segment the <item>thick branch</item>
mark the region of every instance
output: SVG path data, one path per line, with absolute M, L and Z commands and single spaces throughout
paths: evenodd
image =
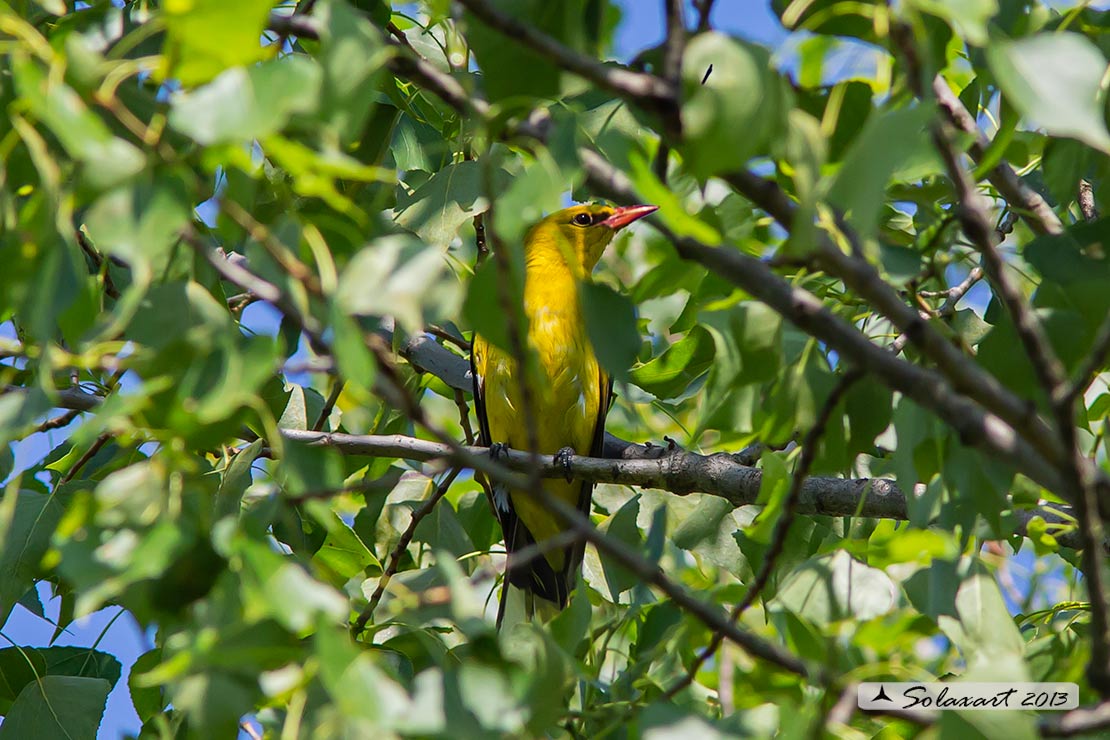
M 1039 234 L 1059 234 L 1063 232 L 1063 225 L 1053 210 L 1043 198 L 1022 181 L 1008 163 L 1001 161 L 990 170 L 986 177 L 1006 201 L 1017 210 L 1033 231 Z M 932 88 L 941 109 L 950 122 L 963 132 L 973 134 L 974 139 L 967 153 L 977 162 L 982 162 L 991 143 L 978 126 L 974 118 L 967 110 L 942 76 L 938 75 L 934 78 Z
M 958 156 L 950 137 L 944 127 L 939 126 L 934 129 L 934 141 L 956 189 L 958 200 L 957 206 L 963 230 L 982 256 L 982 263 L 996 293 L 1007 308 L 1026 353 L 1047 396 L 1053 399 L 1065 382 L 1064 370 L 1049 341 L 1042 325 L 1024 296 L 1008 275 L 1004 261 L 996 246 L 995 233 L 984 204 L 968 174 L 960 164 Z M 1070 415 L 1066 426 L 1072 426 Z
M 724 498 L 737 507 L 757 503 L 763 472 L 726 452 L 705 456 L 685 451 L 675 451 L 656 459 L 621 459 L 574 456 L 570 463 L 570 474 L 577 479 L 663 490 L 679 495 L 702 493 Z M 885 479 L 848 479 L 828 477 L 809 477 L 801 484 L 794 510 L 801 515 L 857 516 L 906 520 L 908 513 L 906 496 L 893 481 Z M 302 442 L 330 447 L 344 454 L 377 457 L 394 457 L 423 462 L 456 458 L 453 450 L 444 444 L 401 435 L 359 435 L 283 430 L 283 436 Z M 1028 522 L 1037 515 L 1053 526 L 1072 522 L 1069 507 L 1062 507 L 1015 511 L 1015 532 L 1025 535 Z M 505 466 L 518 471 L 533 470 L 532 456 L 522 451 L 508 450 L 500 460 Z M 566 468 L 550 456 L 540 456 L 539 475 L 545 479 L 565 476 Z M 1059 537 L 1061 545 L 1075 548 L 1079 541 L 1069 534 Z M 465 447 L 473 457 L 486 457 L 487 447 Z M 619 450 L 619 439 L 617 443 L 606 449 L 606 453 Z
M 670 238 L 680 256 L 699 263 L 750 293 L 809 334 L 825 342 L 843 357 L 880 378 L 890 387 L 901 392 L 943 419 L 958 432 L 963 443 L 996 456 L 1052 491 L 1064 490 L 1057 470 L 999 416 L 985 411 L 968 397 L 958 394 L 937 372 L 905 361 L 873 343 L 853 326 L 834 314 L 813 294 L 784 280 L 761 261 L 730 247 L 712 248 L 686 237 L 679 237 L 657 221 L 655 225 Z M 581 160 L 589 173 L 599 175 L 595 182 L 599 187 L 612 186 L 608 193 L 617 201 L 632 202 L 636 198 L 626 177 L 613 169 L 597 155 L 592 153 Z M 914 311 L 917 326 L 924 324 Z
M 1016 430 L 1051 463 L 1057 464 L 1066 459 L 1066 452 L 1032 406 L 1010 392 L 928 322 L 922 319 L 917 310 L 905 303 L 869 262 L 862 258 L 845 254 L 827 235 L 820 235 L 815 256 L 824 268 L 873 305 L 930 358 L 953 384 L 956 392 L 968 396 L 982 404 Z M 787 230 L 792 229 L 797 207 L 776 183 L 745 171 L 726 178 L 739 192 L 768 213 Z M 856 238 L 849 231 L 848 238 Z

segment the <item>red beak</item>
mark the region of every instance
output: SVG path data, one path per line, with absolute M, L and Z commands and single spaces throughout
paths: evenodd
M 613 214 L 601 223 L 615 230 L 622 228 L 633 222 L 650 214 L 656 211 L 659 207 L 655 205 L 637 205 L 633 206 L 621 207 L 616 208 Z

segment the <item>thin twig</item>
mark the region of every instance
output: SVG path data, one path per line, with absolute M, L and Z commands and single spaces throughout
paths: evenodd
M 804 483 L 816 458 L 819 445 L 833 410 L 854 383 L 866 374 L 858 368 L 852 368 L 844 374 L 825 400 L 812 426 L 807 432 L 801 443 L 801 454 L 773 531 L 770 544 L 762 559 L 760 568 L 740 602 L 736 604 L 729 617 L 731 623 L 736 624 L 744 613 L 757 599 L 766 585 L 777 561 L 784 549 L 787 537 L 796 512 Z M 709 658 L 714 655 L 723 642 L 724 636 L 717 631 L 707 647 L 690 665 L 685 676 L 663 694 L 664 701 L 672 699 L 681 691 L 693 683 L 699 670 Z
M 847 254 L 826 235 L 820 234 L 814 256 L 819 267 L 840 279 L 892 322 L 915 345 L 936 364 L 950 390 L 972 398 L 1012 427 L 1049 463 L 1060 464 L 1068 455 L 1035 408 L 999 383 L 997 379 L 964 353 L 935 327 L 921 317 L 917 310 L 905 304 L 902 298 L 882 277 L 867 259 Z M 797 208 L 777 183 L 747 171 L 739 171 L 724 178 L 743 195 L 772 216 L 787 230 L 792 230 Z M 843 235 L 852 243 L 858 242 L 858 235 L 846 228 Z M 857 247 L 853 247 L 853 254 L 862 251 Z
M 486 236 L 483 215 L 480 213 L 473 218 L 473 227 L 475 231 L 475 242 L 477 253 L 477 261 L 479 265 L 488 256 L 489 252 Z
M 1088 707 L 1082 707 L 1062 713 L 1048 713 L 1040 718 L 1038 728 L 1041 735 L 1045 737 L 1070 737 L 1093 734 L 1100 730 L 1110 727 L 1110 701 L 1105 701 L 1099 704 Z
M 102 276 L 104 290 L 105 294 L 117 301 L 120 297 L 120 293 L 116 287 L 111 276 L 109 265 L 113 260 L 105 260 L 98 250 L 92 245 L 84 232 L 78 229 L 75 233 L 77 241 L 83 252 L 88 256 L 94 267 Z
M 698 9 L 699 15 L 696 31 L 700 33 L 710 30 L 711 26 L 711 14 L 714 3 L 714 0 L 695 0 L 695 7 Z
M 334 381 L 333 386 L 315 422 L 312 427 L 312 431 L 318 431 L 322 430 L 325 423 L 330 416 L 341 394 L 344 387 L 344 382 L 337 377 Z
M 666 23 L 666 37 L 664 41 L 663 58 L 660 71 L 662 78 L 670 83 L 675 91 L 681 90 L 683 60 L 687 41 L 688 32 L 685 15 L 685 0 L 663 0 Z M 652 170 L 661 183 L 667 184 L 671 146 L 661 138 L 652 163 Z M 709 15 L 706 9 L 705 16 Z
M 104 446 L 113 436 L 104 432 L 104 434 L 99 435 L 87 451 L 80 457 L 60 480 L 59 485 L 70 482 L 78 473 Z
M 465 399 L 464 393 L 460 390 L 456 389 L 454 395 L 456 406 L 459 412 L 460 421 L 460 425 L 464 433 L 464 437 L 468 445 L 474 445 L 475 440 L 469 417 L 469 409 Z
M 46 420 L 35 427 L 34 432 L 44 432 L 65 427 L 69 425 L 76 417 L 80 415 L 81 411 L 77 409 L 70 409 L 64 413 Z
M 461 4 L 489 27 L 499 32 L 512 42 L 526 46 L 564 69 L 592 82 L 600 88 L 632 101 L 640 107 L 665 114 L 669 126 L 677 130 L 680 126 L 674 104 L 676 91 L 670 82 L 651 75 L 601 63 L 596 59 L 573 50 L 555 39 L 499 10 L 485 0 L 458 0 Z
M 391 20 L 386 26 L 387 32 L 395 38 L 400 44 L 408 49 L 413 54 L 422 61 L 427 62 L 427 58 L 418 51 L 412 44 L 405 33 Z
M 447 329 L 434 324 L 429 324 L 424 329 L 426 332 L 447 342 L 453 344 L 465 353 L 469 353 L 471 348 L 471 344 L 461 337 L 454 334 Z
M 1051 345 L 1040 321 L 1006 271 L 1006 265 L 996 246 L 995 233 L 984 203 L 966 170 L 960 165 L 957 152 L 946 124 L 934 126 L 934 143 L 956 188 L 960 221 L 964 232 L 982 255 L 982 265 L 996 293 L 1007 308 L 1023 346 L 1044 391 L 1051 399 L 1065 383 L 1064 368 Z
M 1000 194 L 1021 216 L 1036 234 L 1059 234 L 1063 232 L 1063 226 L 1058 216 L 1041 196 L 1029 187 L 1005 161 L 1001 161 L 987 174 L 987 178 Z M 977 162 L 982 161 L 990 147 L 991 142 L 979 128 L 974 116 L 970 114 L 942 76 L 938 75 L 932 80 L 932 89 L 941 110 L 951 124 L 961 131 L 975 136 L 967 153 Z
M 836 725 L 848 726 L 858 706 L 858 683 L 853 682 L 844 687 L 834 705 L 825 717 L 825 723 L 826 731 L 830 737 L 836 737 L 841 735 L 837 731 Z
M 716 274 L 743 289 L 806 332 L 820 339 L 854 364 L 862 366 L 892 388 L 903 393 L 942 418 L 959 433 L 964 444 L 982 449 L 1016 468 L 1052 491 L 1063 490 L 1058 471 L 1025 435 L 1015 434 L 1015 428 L 997 414 L 985 410 L 976 402 L 988 397 L 1013 401 L 1027 435 L 1037 428 L 1056 445 L 1047 448 L 1056 462 L 1065 454 L 1056 438 L 1026 404 L 1002 389 L 997 380 L 978 369 L 968 371 L 967 379 L 982 379 L 983 385 L 966 386 L 959 393 L 946 378 L 934 370 L 898 358 L 869 340 L 858 328 L 832 313 L 816 295 L 784 280 L 761 261 L 732 246 L 710 247 L 690 237 L 680 237 L 658 220 L 653 220 L 654 226 L 670 240 L 682 258 L 702 264 Z M 579 152 L 594 187 L 608 193 L 613 200 L 626 203 L 639 202 L 629 179 L 595 153 Z M 926 322 L 898 299 L 899 306 L 914 313 L 908 333 L 923 332 Z M 957 350 L 960 366 L 975 363 Z M 934 331 L 946 345 L 950 342 Z
M 397 573 L 404 555 L 421 521 L 429 515 L 447 492 L 463 468 L 457 467 L 451 470 L 428 499 L 412 514 L 411 520 L 392 551 L 386 568 L 379 579 L 378 583 L 366 606 L 352 625 L 350 630 L 352 637 L 357 638 L 363 633 L 392 578 Z
M 291 249 L 284 244 L 275 236 L 270 228 L 256 219 L 233 199 L 224 198 L 219 201 L 220 209 L 264 248 L 281 268 L 293 278 L 304 285 L 312 295 L 321 295 L 320 281 L 316 274 L 295 255 Z
M 323 337 L 323 328 L 315 318 L 309 314 L 303 314 L 286 294 L 278 287 L 255 274 L 238 262 L 227 258 L 219 248 L 206 244 L 192 227 L 188 227 L 181 232 L 182 239 L 202 255 L 221 277 L 229 282 L 271 304 L 297 325 L 307 338 L 314 352 L 320 355 L 330 355 L 330 349 Z

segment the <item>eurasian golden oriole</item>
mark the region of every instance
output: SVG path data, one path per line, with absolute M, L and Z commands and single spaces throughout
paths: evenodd
M 538 372 L 531 394 L 537 439 L 536 453 L 555 455 L 556 461 L 566 463 L 573 454 L 600 456 L 612 389 L 611 377 L 600 367 L 588 337 L 579 297 L 579 285 L 588 280 L 601 255 L 618 230 L 658 209 L 652 205 L 613 207 L 604 205 L 581 205 L 555 212 L 534 225 L 525 235 L 523 304 L 528 351 L 535 352 Z M 583 558 L 584 542 L 550 549 L 523 562 L 513 563 L 514 552 L 556 536 L 562 529 L 560 519 L 526 492 L 495 484 L 488 488 L 493 508 L 500 523 L 509 557 L 504 589 L 514 586 L 524 592 L 526 617 L 550 615 L 565 607 Z M 475 334 L 471 355 L 475 401 L 481 444 L 527 450 L 528 432 L 522 409 L 522 383 L 527 374 L 519 370 L 511 354 Z M 552 480 L 544 483 L 545 491 L 589 515 L 593 483 Z M 498 622 L 503 618 L 506 600 L 503 592 Z M 536 603 L 536 597 L 550 604 Z

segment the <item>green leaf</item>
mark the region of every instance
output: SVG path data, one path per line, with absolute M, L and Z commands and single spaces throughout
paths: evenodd
M 659 398 L 671 398 L 679 395 L 685 391 L 689 384 L 706 372 L 713 363 L 715 349 L 712 337 L 703 327 L 695 326 L 689 333 L 666 349 L 663 353 L 649 361 L 633 368 L 629 375 L 630 382 Z
M 178 243 L 180 230 L 191 220 L 192 210 L 188 204 L 190 197 L 180 176 L 153 173 L 105 193 L 93 204 L 86 216 L 86 225 L 100 251 L 117 257 L 132 265 L 139 265 L 155 274 L 161 274 L 165 269 L 173 248 Z
M 0 727 L 0 740 L 22 740 L 26 738 L 64 738 L 68 740 L 95 740 L 111 684 L 105 679 L 68 676 L 46 676 L 26 685 L 12 705 Z
M 915 155 L 936 158 L 922 130 L 934 113 L 927 105 L 887 111 L 871 117 L 847 154 L 843 165 L 829 187 L 828 201 L 843 211 L 848 221 L 866 238 L 874 233 L 884 200 L 886 188 L 896 170 Z
M 1002 514 L 1011 508 L 1007 496 L 1015 473 L 1006 465 L 986 457 L 963 445 L 955 445 L 948 454 L 942 474 L 952 496 L 961 503 L 971 504 L 971 509 L 986 520 L 994 534 L 1000 536 L 1009 533 L 1003 530 Z M 962 521 L 957 512 L 957 521 L 969 528 L 973 522 Z M 956 523 L 944 520 L 944 524 Z
M 394 219 L 402 227 L 417 234 L 428 245 L 444 248 L 454 240 L 460 227 L 488 208 L 481 169 L 483 165 L 475 161 L 465 161 L 444 167 L 412 192 L 400 187 L 398 191 Z
M 162 648 L 155 648 L 140 655 L 131 667 L 129 673 L 128 682 L 132 703 L 140 719 L 145 721 L 158 714 L 166 707 L 167 701 L 163 689 L 158 686 L 147 686 L 138 680 L 143 674 L 153 669 L 162 663 Z
M 623 543 L 636 549 L 641 549 L 643 542 L 642 534 L 636 524 L 640 509 L 640 495 L 637 494 L 624 503 L 619 510 L 604 522 L 599 529 Z M 606 555 L 598 553 L 600 572 L 593 575 L 600 576 L 603 583 L 591 582 L 592 586 L 608 594 L 607 598 L 614 603 L 629 603 L 628 597 L 621 598 L 623 594 L 642 582 L 622 566 L 612 561 Z
M 672 535 L 672 543 L 741 578 L 750 577 L 751 571 L 734 535 L 743 523 L 748 522 L 755 516 L 750 509 L 737 510 L 727 499 L 709 495 L 693 494 L 668 505 L 670 516 L 677 522 Z
M 658 216 L 679 236 L 688 236 L 709 245 L 718 245 L 721 241 L 721 235 L 711 226 L 699 218 L 688 213 L 682 199 L 670 188 L 658 179 L 643 155 L 637 152 L 630 152 L 629 157 L 632 178 L 637 190 L 646 202 L 659 206 Z
M 957 710 L 940 712 L 937 727 L 938 736 L 947 737 L 966 737 L 1007 738 L 1007 740 L 1034 740 L 1042 736 L 1037 730 L 1035 715 L 1030 712 Z M 997 680 L 1013 681 L 1017 679 L 1006 677 L 1004 670 Z
M 602 284 L 590 282 L 584 282 L 579 285 L 581 305 L 589 339 L 598 359 L 599 364 L 617 380 L 628 380 L 629 369 L 635 360 L 641 344 L 641 337 L 638 331 L 634 307 L 628 298 Z
M 787 126 L 786 113 L 790 106 L 789 92 L 776 72 L 766 49 L 714 32 L 698 34 L 689 42 L 683 62 L 683 84 L 685 99 L 681 114 L 684 138 L 683 155 L 692 172 L 702 178 L 740 168 L 752 157 L 765 153 L 773 137 Z M 713 72 L 703 81 L 711 64 Z
M 511 351 L 504 305 L 506 300 L 501 294 L 508 291 L 507 302 L 516 310 L 518 327 L 526 326 L 523 310 L 523 276 L 519 270 L 512 273 L 514 278 L 508 286 L 501 285 L 500 271 L 495 258 L 486 260 L 476 269 L 463 304 L 463 314 L 474 330 L 492 344 L 506 351 Z
M 77 92 L 60 80 L 49 79 L 38 63 L 16 56 L 11 65 L 14 79 L 21 98 L 57 138 L 70 156 L 86 165 L 85 176 L 96 187 L 109 187 L 139 172 L 145 165 L 145 157 L 139 149 L 124 139 L 114 137 L 104 121 L 88 108 Z
M 291 632 L 302 633 L 320 617 L 336 620 L 346 619 L 349 609 L 348 601 L 335 589 L 316 580 L 290 558 L 282 556 L 265 545 L 244 540 L 238 546 L 243 562 L 242 577 L 245 597 Z
M 242 678 L 213 671 L 200 674 L 189 675 L 176 684 L 171 698 L 174 710 L 183 712 L 189 719 L 189 729 L 199 737 L 232 737 L 236 735 L 241 717 L 250 711 L 255 702 L 256 688 Z
M 375 102 L 379 72 L 386 59 L 386 51 L 380 34 L 369 21 L 344 2 L 322 2 L 313 7 L 313 17 L 321 23 L 319 60 L 323 71 L 320 104 L 321 116 L 339 136 L 341 142 L 357 141 Z
M 317 631 L 314 639 L 316 655 L 319 662 L 320 678 L 338 708 L 344 715 L 363 718 L 372 722 L 379 723 L 388 716 L 403 717 L 407 712 L 409 700 L 404 690 L 386 675 L 375 665 L 369 653 L 360 651 L 352 644 L 344 631 L 340 631 L 330 625 Z
M 48 495 L 25 491 L 5 495 L 4 499 L 11 500 L 12 504 L 0 506 L 0 540 L 3 544 L 0 554 L 0 624 L 6 622 L 11 610 L 40 574 L 40 564 L 49 547 L 51 539 L 61 519 L 73 488 L 76 484 L 69 484 Z
M 987 46 L 987 56 L 991 69 L 1008 100 L 1030 124 L 1045 129 L 1050 135 L 1075 138 L 1103 152 L 1110 153 L 1110 137 L 1104 117 L 1104 93 L 1100 87 L 1107 65 L 1106 57 L 1090 40 L 1076 33 L 1044 33 L 1012 41 L 998 41 Z
M 938 560 L 933 561 L 929 566 L 920 569 L 904 581 L 903 585 L 910 602 L 917 611 L 938 621 L 942 615 L 954 618 L 959 617 L 956 608 L 956 597 L 960 583 L 961 573 L 954 560 Z
M 959 621 L 943 616 L 939 622 L 942 629 L 960 649 L 969 665 L 988 665 L 993 661 L 1000 661 L 1009 656 L 1020 657 L 1025 650 L 1025 642 L 1007 609 L 997 584 L 991 576 L 981 572 L 972 574 L 960 586 L 954 601 Z M 1010 676 L 1010 680 L 1024 680 L 1019 676 Z
M 145 295 L 138 311 L 127 328 L 126 338 L 146 347 L 161 349 L 191 345 L 198 352 L 211 352 L 217 338 L 226 337 L 226 332 L 232 325 L 225 307 L 220 305 L 210 293 L 196 282 L 175 282 L 163 282 L 155 286 Z
M 910 0 L 909 5 L 921 11 L 935 15 L 949 22 L 955 32 L 975 46 L 986 46 L 988 41 L 987 24 L 998 11 L 998 0 Z
M 490 28 L 467 12 L 467 38 L 481 70 L 483 85 L 491 102 L 516 97 L 556 98 L 560 90 L 561 71 L 544 56 Z M 501 13 L 517 18 L 539 31 L 577 49 L 584 48 L 585 41 L 584 32 L 590 23 L 584 21 L 586 1 L 580 0 L 552 3 L 541 0 L 496 0 L 491 3 Z
M 436 309 L 453 303 L 458 294 L 456 279 L 447 280 L 448 264 L 440 250 L 423 246 L 412 236 L 398 234 L 379 238 L 358 252 L 342 271 L 336 297 L 345 313 L 364 316 L 394 316 L 400 326 L 410 333 L 418 333 L 424 328 L 424 312 L 444 313 Z
M 522 169 L 498 195 L 494 215 L 496 231 L 502 240 L 514 243 L 522 243 L 529 228 L 546 214 L 563 208 L 563 195 L 569 189 L 573 189 L 581 178 L 581 172 L 565 172 L 547 149 L 537 149 L 534 157 L 522 163 Z
M 46 675 L 47 671 L 45 658 L 36 648 L 26 647 L 11 647 L 0 650 L 0 716 L 7 715 L 13 703 L 25 686 Z
M 222 474 L 216 496 L 215 513 L 217 519 L 227 516 L 239 516 L 243 495 L 252 482 L 251 471 L 253 465 L 263 447 L 263 440 L 259 439 L 246 446 L 232 458 Z
M 169 122 L 172 127 L 202 144 L 247 142 L 279 132 L 294 114 L 312 111 L 317 106 L 322 76 L 320 67 L 305 57 L 297 55 L 271 60 L 245 68 L 234 68 L 222 73 L 210 83 L 175 98 L 169 114 Z
M 380 575 L 382 569 L 381 564 L 356 533 L 338 515 L 322 502 L 308 502 L 306 508 L 317 522 L 323 526 L 327 532 L 324 542 L 312 557 L 312 563 L 332 585 L 341 588 L 352 578 L 364 574 L 371 576 Z
M 785 579 L 770 606 L 771 609 L 786 609 L 818 625 L 827 627 L 834 622 L 845 619 L 867 620 L 888 613 L 897 603 L 897 587 L 884 572 L 856 561 L 846 552 L 840 551 L 830 555 L 823 555 L 806 562 Z
M 245 0 L 229 3 L 222 0 L 179 0 L 166 3 L 163 9 L 166 27 L 166 38 L 161 76 L 175 78 L 188 88 L 209 81 L 228 68 L 249 65 L 273 53 L 274 48 L 264 49 L 259 41 L 266 27 L 273 4 L 270 0 Z

